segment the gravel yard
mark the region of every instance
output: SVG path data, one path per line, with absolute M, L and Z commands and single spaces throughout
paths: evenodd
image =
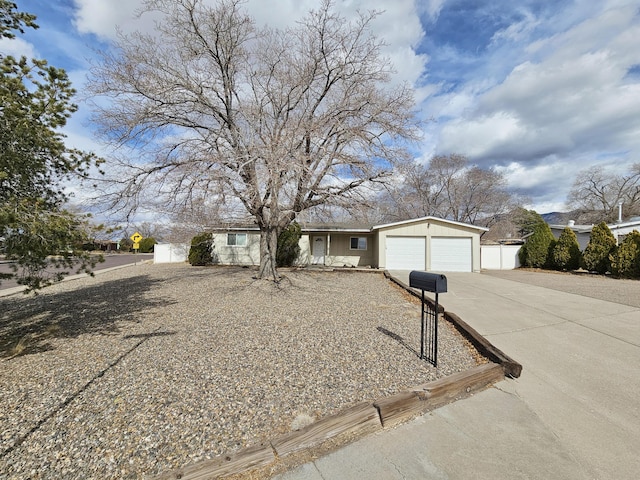
M 379 273 L 287 271 L 281 285 L 252 279 L 253 270 L 240 268 L 199 268 L 182 265 L 138 265 L 52 286 L 37 296 L 16 295 L 0 299 L 0 478 L 40 479 L 83 478 L 139 478 L 243 448 L 290 431 L 307 420 L 336 413 L 350 405 L 374 399 L 475 366 L 477 354 L 447 323 L 440 328 L 438 370 L 419 359 L 420 305 Z
M 640 308 L 640 280 L 634 279 L 621 279 L 608 276 L 585 273 L 556 272 L 552 271 L 520 268 L 522 269 L 495 271 L 491 270 L 483 271 L 483 274 L 499 277 L 509 280 L 543 287 L 574 294 Z

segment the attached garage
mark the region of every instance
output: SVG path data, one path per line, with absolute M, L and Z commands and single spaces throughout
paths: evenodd
M 424 217 L 388 224 L 374 226 L 371 231 L 376 234 L 376 245 L 379 262 L 377 267 L 389 270 L 423 270 L 437 272 L 467 272 L 480 271 L 480 235 L 486 228 L 434 217 Z
M 426 237 L 412 237 L 386 236 L 386 268 L 389 270 L 424 270 L 426 267 Z
M 472 241 L 471 237 L 433 237 L 431 240 L 431 251 L 430 249 L 431 270 L 435 272 L 472 272 Z

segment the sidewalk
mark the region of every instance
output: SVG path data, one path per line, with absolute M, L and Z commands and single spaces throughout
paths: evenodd
M 452 274 L 448 276 L 448 292 L 440 295 L 440 301 L 446 309 L 457 314 L 500 349 L 523 365 L 521 378 L 506 380 L 470 398 L 448 405 L 394 429 L 367 437 L 342 449 L 275 478 L 281 480 L 374 479 L 469 479 L 473 478 L 588 479 L 636 479 L 640 470 L 640 400 L 640 309 L 633 307 L 480 274 Z M 408 272 L 395 272 L 399 279 L 408 284 Z M 548 282 L 567 282 L 569 278 L 557 276 Z

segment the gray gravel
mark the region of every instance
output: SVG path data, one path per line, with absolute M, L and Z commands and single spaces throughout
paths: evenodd
M 418 358 L 420 305 L 378 273 L 289 271 L 280 285 L 252 279 L 253 270 L 238 268 L 198 268 L 185 265 L 141 265 L 59 284 L 35 296 L 12 296 L 0 300 L 0 478 L 22 479 L 99 478 L 139 478 L 243 448 L 291 431 L 294 423 L 335 413 L 352 404 L 375 399 L 476 365 L 477 353 L 446 323 L 440 329 L 438 370 Z
M 618 279 L 607 276 L 578 272 L 572 273 L 530 269 L 518 269 L 514 270 L 495 271 L 489 270 L 482 272 L 485 274 L 523 283 L 534 285 L 556 290 L 640 308 L 640 280 L 624 279 Z

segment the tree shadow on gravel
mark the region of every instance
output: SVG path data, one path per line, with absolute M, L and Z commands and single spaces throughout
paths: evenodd
M 37 353 L 53 349 L 49 341 L 56 338 L 71 339 L 84 334 L 117 335 L 123 322 L 140 323 L 139 314 L 147 310 L 174 304 L 172 300 L 157 298 L 147 295 L 155 286 L 165 280 L 151 279 L 148 275 L 130 278 L 105 282 L 95 286 L 85 287 L 66 292 L 25 297 L 9 297 L 0 301 L 0 358 L 11 358 L 17 356 Z

